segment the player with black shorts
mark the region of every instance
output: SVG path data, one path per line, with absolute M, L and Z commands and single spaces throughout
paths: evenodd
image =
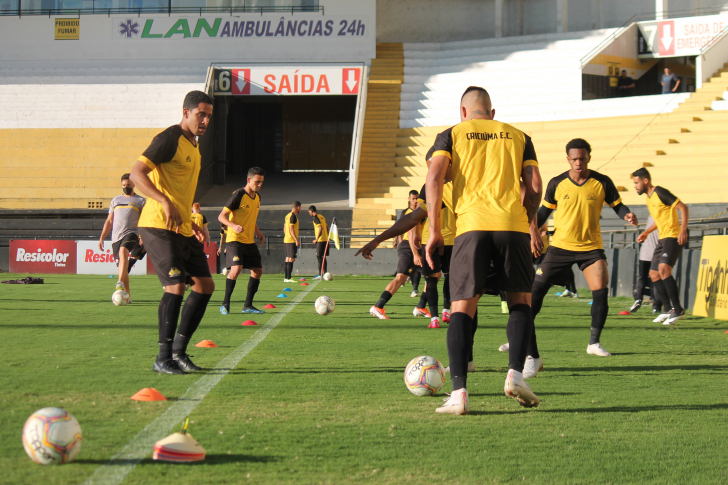
M 555 209 L 555 230 L 550 246 L 537 270 L 533 285 L 532 308 L 534 319 L 540 311 L 545 296 L 553 285 L 566 285 L 573 264 L 577 264 L 583 273 L 592 292 L 591 333 L 586 353 L 599 356 L 611 356 L 599 342 L 608 314 L 608 289 L 609 279 L 607 262 L 602 243 L 600 220 L 603 205 L 607 204 L 621 218 L 633 225 L 637 226 L 637 218 L 622 201 L 615 185 L 609 177 L 589 169 L 591 147 L 587 141 L 577 138 L 568 142 L 565 148 L 570 169 L 552 179 L 547 187 L 542 204 L 537 213 L 539 227 L 544 223 Z M 542 359 L 538 352 L 534 330 L 528 353 L 529 357 L 524 372 L 525 377 L 534 377 L 542 367 Z
M 298 201 L 293 201 L 291 212 L 287 214 L 284 220 L 284 240 L 285 258 L 284 269 L 285 273 L 284 278 L 284 282 L 293 282 L 292 278 L 292 273 L 293 265 L 297 256 L 297 251 L 300 246 L 299 231 L 299 222 L 298 215 L 301 210 L 301 203 Z
M 321 214 L 318 214 L 316 207 L 312 204 L 308 210 L 310 216 L 312 217 L 315 234 L 314 238 L 314 242 L 316 249 L 316 255 L 318 264 L 319 274 L 314 278 L 319 278 L 327 272 L 328 261 L 326 261 L 326 258 L 329 254 L 327 243 L 329 235 L 326 220 Z
M 123 290 L 130 295 L 129 273 L 137 261 L 143 259 L 146 253 L 138 236 L 138 221 L 146 201 L 146 199 L 134 193 L 134 184 L 130 179 L 130 173 L 121 176 L 121 183 L 123 194 L 112 199 L 109 208 L 109 214 L 104 224 L 98 246 L 100 250 L 104 252 L 104 239 L 110 230 L 112 234 L 112 247 L 113 255 L 118 267 L 119 278 L 116 284 L 116 290 Z M 130 297 L 128 303 L 132 302 Z
M 647 194 L 647 206 L 651 216 L 654 220 L 654 224 L 639 235 L 637 241 L 641 243 L 645 241 L 648 235 L 655 230 L 659 231 L 659 239 L 652 259 L 649 275 L 653 282 L 656 293 L 665 306 L 664 310 L 653 322 L 657 323 L 661 322 L 665 325 L 671 325 L 684 316 L 685 311 L 680 301 L 678 287 L 676 281 L 672 275 L 672 270 L 678 259 L 687 240 L 687 229 L 689 213 L 687 206 L 668 190 L 662 187 L 651 185 L 651 176 L 648 170 L 643 167 L 632 173 L 635 188 L 638 194 Z M 668 300 L 672 306 L 671 311 L 665 312 Z M 680 220 L 677 218 L 680 211 Z
M 407 267 L 414 267 L 414 261 L 411 249 L 409 245 L 409 232 L 405 233 L 394 238 L 393 246 L 398 252 L 398 266 Z M 400 218 L 404 217 L 413 212 L 417 206 L 417 199 L 419 194 L 417 190 L 410 190 L 408 197 L 408 207 L 401 213 Z M 421 278 L 421 272 L 412 270 L 409 276 L 412 283 L 412 291 L 410 295 L 412 298 L 419 296 L 419 285 Z
M 251 167 L 247 174 L 247 182 L 246 186 L 235 191 L 228 200 L 218 216 L 218 220 L 223 226 L 227 226 L 226 239 L 226 266 L 230 269 L 227 275 L 224 299 L 219 310 L 222 314 L 230 314 L 230 299 L 236 285 L 236 281 L 244 267 L 250 270 L 246 299 L 241 313 L 261 314 L 266 313 L 253 306 L 253 299 L 258 289 L 263 272 L 260 252 L 255 243 L 255 237 L 258 236 L 259 244 L 263 244 L 265 237 L 258 229 L 257 220 L 260 208 L 260 199 L 259 191 L 263 183 L 265 172 L 261 167 Z
M 159 352 L 153 367 L 153 371 L 171 374 L 181 374 L 201 368 L 192 362 L 186 352 L 190 340 L 202 319 L 215 286 L 211 276 L 202 241 L 204 237 L 201 228 L 191 221 L 191 210 L 200 170 L 201 160 L 197 138 L 203 135 L 211 119 L 214 101 L 206 94 L 199 91 L 192 91 L 185 96 L 182 121 L 158 134 L 136 163 L 131 173 L 131 179 L 149 198 L 139 220 L 139 232 L 160 281 L 164 287 L 164 294 L 158 307 Z M 186 300 L 178 329 L 177 325 L 188 278 L 192 281 L 191 292 Z
M 433 254 L 444 246 L 440 216 L 444 182 L 450 170 L 453 187 L 453 210 L 456 217 L 456 232 L 450 270 L 450 285 L 453 302 L 447 341 L 453 388 L 451 396 L 436 412 L 458 415 L 468 414 L 469 408 L 467 387 L 468 359 L 472 346 L 472 326 L 479 299 L 486 285 L 491 262 L 506 293 L 510 312 L 507 330 L 509 345 L 509 371 L 503 388 L 507 396 L 515 398 L 525 407 L 536 407 L 540 401 L 521 377 L 527 348 L 533 327 L 530 304 L 533 274 L 532 253 L 538 257 L 542 244 L 535 217 L 541 197 L 541 181 L 534 148 L 529 136 L 512 126 L 496 121 L 488 93 L 481 87 L 469 87 L 462 96 L 460 107 L 461 123 L 439 134 L 436 139 L 426 183 L 430 237 L 426 247 L 427 261 L 432 264 Z M 525 185 L 525 200 L 521 202 L 521 179 Z

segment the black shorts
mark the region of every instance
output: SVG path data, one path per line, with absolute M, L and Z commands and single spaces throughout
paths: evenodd
M 138 232 L 143 241 L 145 249 L 149 254 L 160 282 L 165 286 L 189 282 L 187 277 L 211 277 L 206 255 L 203 244 L 193 236 L 188 237 L 165 229 L 141 227 Z
M 254 269 L 262 268 L 261 256 L 257 246 L 255 243 L 251 243 L 247 244 L 236 241 L 230 241 L 226 243 L 226 267 L 230 268 L 233 266 L 242 266 L 243 268 Z
M 114 259 L 118 264 L 119 260 L 119 252 L 122 246 L 129 251 L 131 258 L 142 260 L 146 253 L 146 252 L 140 243 L 139 236 L 135 233 L 129 233 L 119 240 L 113 243 L 112 244 L 112 248 Z
M 450 269 L 450 265 L 452 256 L 453 246 L 451 245 L 444 245 L 444 252 L 441 258 L 441 269 L 443 273 L 449 273 Z
M 285 253 L 285 257 L 287 258 L 291 258 L 295 259 L 297 256 L 297 249 L 296 243 L 284 243 Z
M 468 299 L 482 294 L 490 286 L 500 284 L 499 291 L 531 293 L 533 278 L 532 256 L 530 248 L 530 234 L 511 231 L 470 231 L 456 237 L 453 249 L 449 280 L 452 301 Z
M 418 271 L 424 276 L 426 277 L 442 272 L 442 257 L 437 249 L 432 253 L 432 258 L 434 266 L 430 267 L 427 261 L 426 256 L 426 244 L 422 244 L 419 253 L 421 257 L 422 262 L 422 266 L 418 267 Z
M 397 248 L 398 261 L 396 270 L 397 274 L 403 274 L 410 276 L 417 267 L 415 265 L 412 251 L 408 241 L 402 241 Z
M 324 255 L 328 256 L 329 254 L 330 248 L 327 248 L 327 242 L 325 241 L 323 242 L 317 242 L 316 245 L 316 253 L 317 257 L 323 257 Z
M 562 286 L 566 285 L 570 270 L 574 264 L 578 264 L 580 270 L 584 271 L 588 267 L 600 260 L 606 260 L 606 256 L 603 250 L 599 249 L 587 251 L 573 251 L 551 246 L 546 253 L 541 263 L 536 272 L 535 281 L 543 283 Z
M 677 238 L 664 238 L 658 240 L 658 243 L 655 249 L 650 267 L 650 270 L 658 271 L 659 267 L 659 264 L 666 264 L 672 267 L 674 267 L 683 249 L 683 245 L 681 245 L 677 242 Z

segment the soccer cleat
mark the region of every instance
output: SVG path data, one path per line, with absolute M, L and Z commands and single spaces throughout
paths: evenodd
M 260 310 L 253 306 L 249 306 L 251 307 L 244 307 L 241 313 L 248 314 L 265 314 L 266 312 L 262 310 Z
M 291 279 L 286 279 L 284 278 L 283 282 L 289 283 L 293 283 L 295 281 Z
M 440 321 L 437 317 L 433 317 L 431 318 L 431 322 L 428 326 L 428 328 L 440 328 Z
M 523 378 L 526 379 L 536 376 L 539 372 L 543 370 L 543 359 L 540 357 L 534 359 L 533 357 L 527 356 L 523 372 Z
M 653 323 L 661 323 L 667 320 L 673 312 L 674 310 L 672 309 L 668 312 L 664 312 L 659 314 L 653 321 Z
M 436 409 L 436 413 L 450 414 L 459 416 L 467 414 L 469 411 L 469 402 L 467 389 L 463 388 L 458 390 L 453 391 L 447 399 L 446 397 L 444 404 L 440 407 Z
M 508 352 L 509 350 L 509 343 L 506 343 L 499 346 L 498 350 L 501 352 Z
M 429 311 L 425 308 L 419 308 L 415 307 L 413 311 L 413 315 L 416 317 L 423 317 L 432 318 L 432 316 Z
M 684 316 L 685 315 L 685 311 L 684 308 L 680 314 L 679 314 L 675 312 L 671 312 L 669 318 L 663 322 L 663 325 L 670 325 L 674 323 Z
M 643 301 L 638 299 L 634 301 L 634 303 L 629 310 L 630 313 L 633 313 L 640 309 L 642 302 Z
M 467 371 L 468 373 L 475 372 L 475 369 L 474 362 L 470 361 L 472 362 L 468 362 L 467 369 Z M 445 373 L 449 373 L 450 372 L 450 368 L 449 366 L 444 369 Z
M 414 298 L 414 297 L 418 297 L 419 296 L 419 292 L 416 290 L 414 290 L 412 291 L 410 296 Z
M 321 277 L 320 275 L 316 275 L 315 277 L 314 275 L 314 279 L 320 279 Z
M 587 353 L 592 355 L 603 356 L 611 356 L 611 353 L 604 349 L 599 342 L 596 343 L 588 345 L 587 349 Z
M 504 386 L 504 391 L 507 397 L 517 399 L 520 405 L 528 408 L 537 407 L 540 401 L 538 397 L 531 391 L 530 387 L 523 379 L 523 374 L 510 368 Z
M 180 368 L 175 360 L 171 359 L 166 361 L 160 361 L 156 359 L 152 369 L 156 372 L 168 374 L 186 374 L 187 372 Z
M 502 314 L 508 314 L 509 312 L 509 310 L 508 305 L 506 301 L 501 301 L 501 310 Z
M 123 290 L 125 289 L 123 283 L 121 281 L 117 281 L 115 288 L 115 290 Z
M 132 300 L 130 296 L 127 299 L 127 305 L 131 304 L 132 302 Z
M 449 323 L 450 321 L 450 314 L 451 316 L 450 310 L 444 309 L 442 313 L 442 322 L 445 323 Z
M 386 316 L 384 308 L 379 308 L 375 306 L 372 306 L 369 311 L 370 314 L 379 318 L 380 319 L 390 319 L 390 318 Z
M 173 359 L 180 369 L 187 372 L 198 371 L 202 370 L 202 368 L 196 365 L 190 360 L 189 355 L 185 354 L 186 353 L 180 354 L 173 354 Z
M 652 308 L 652 313 L 655 314 L 662 313 L 662 312 L 661 308 L 655 307 Z
M 569 297 L 574 295 L 575 294 L 571 292 L 567 289 L 566 289 L 559 295 L 557 296 L 562 297 Z
M 219 309 L 220 313 L 224 315 L 226 315 L 230 313 L 229 306 L 223 305 L 221 305 Z

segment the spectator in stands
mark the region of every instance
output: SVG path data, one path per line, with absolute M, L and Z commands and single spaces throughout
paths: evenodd
M 618 97 L 624 97 L 633 96 L 635 88 L 635 83 L 632 78 L 627 76 L 627 71 L 622 69 L 621 74 L 618 80 Z
M 665 68 L 661 83 L 662 87 L 662 94 L 668 94 L 676 92 L 680 84 L 680 80 L 669 68 Z
M 647 238 L 640 248 L 639 259 L 639 274 L 636 287 L 635 296 L 635 301 L 630 309 L 630 313 L 634 313 L 641 307 L 645 288 L 650 285 L 653 313 L 662 313 L 662 303 L 659 299 L 650 280 L 649 272 L 654 251 L 659 238 L 657 229 L 649 234 Z M 645 228 L 651 227 L 654 223 L 652 216 L 648 216 Z

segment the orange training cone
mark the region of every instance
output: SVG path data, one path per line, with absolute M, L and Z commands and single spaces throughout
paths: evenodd
M 253 326 L 258 325 L 257 323 L 251 320 L 247 320 L 244 322 L 240 324 L 243 326 Z
M 203 340 L 196 344 L 195 343 L 195 347 L 208 348 L 216 348 L 218 347 L 213 341 L 209 340 Z
M 168 399 L 154 388 L 144 388 L 132 396 L 131 399 L 138 401 L 164 401 Z
M 263 307 L 265 309 L 272 309 L 276 308 L 276 306 L 272 304 L 268 304 Z

